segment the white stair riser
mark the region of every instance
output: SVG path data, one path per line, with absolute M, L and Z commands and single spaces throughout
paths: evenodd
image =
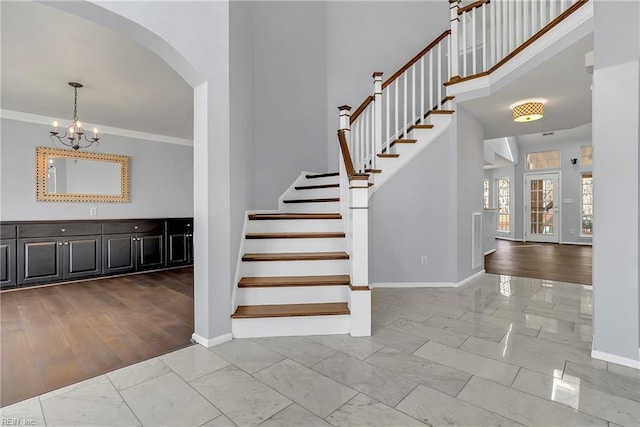
M 281 287 L 259 288 L 238 288 L 237 295 L 237 300 L 239 305 L 262 305 L 285 304 L 303 304 L 320 303 L 347 302 L 349 298 L 349 286 L 299 286 L 297 287 Z
M 248 319 L 232 319 L 232 333 L 235 338 L 268 337 L 269 336 L 302 336 L 321 335 L 348 334 L 350 326 L 350 315 L 334 315 L 332 316 L 311 316 L 289 317 L 260 318 Z
M 286 193 L 282 200 L 293 199 L 300 199 L 323 198 L 328 198 L 339 197 L 340 193 L 339 188 L 323 188 L 319 189 L 299 190 L 290 191 Z
M 349 274 L 349 260 L 322 260 L 320 261 L 260 261 L 242 262 L 241 269 L 241 273 L 243 277 L 252 276 L 266 276 L 270 277 L 275 276 L 297 276 L 320 275 L 332 275 Z
M 279 207 L 281 212 L 292 213 L 336 213 L 340 212 L 340 202 L 316 202 L 312 203 L 287 203 L 289 204 L 281 203 Z
M 339 176 L 329 176 L 331 177 L 316 178 L 310 179 L 304 178 L 296 181 L 296 186 L 322 185 L 339 183 Z
M 346 238 L 310 238 L 308 239 L 245 239 L 244 246 L 244 253 L 263 253 L 286 252 L 327 252 L 346 251 Z
M 344 228 L 343 221 L 334 219 L 299 219 L 283 220 L 279 219 L 277 220 L 251 220 L 247 221 L 246 232 L 333 232 L 343 232 Z

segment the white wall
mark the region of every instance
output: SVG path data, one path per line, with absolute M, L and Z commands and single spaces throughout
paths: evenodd
M 473 268 L 472 261 L 472 213 L 483 213 L 483 187 L 484 171 L 483 167 L 484 131 L 482 124 L 462 107 L 458 105 L 455 109 L 455 120 L 451 123 L 455 128 L 455 144 L 451 144 L 456 151 L 455 176 L 450 176 L 449 180 L 455 178 L 457 202 L 456 206 L 457 218 L 457 225 L 456 229 L 457 237 L 456 257 L 457 261 L 457 277 L 455 281 L 459 282 L 482 270 L 484 265 L 484 258 L 480 267 Z
M 186 217 L 193 216 L 193 151 L 192 147 L 111 135 L 102 135 L 100 145 L 88 151 L 130 156 L 130 181 L 131 203 L 41 202 L 35 200 L 35 146 L 52 146 L 48 136 L 49 126 L 6 119 L 2 119 L 0 153 L 1 194 L 0 218 L 4 221 L 78 219 Z M 90 216 L 90 207 L 97 208 L 97 216 Z
M 594 313 L 593 326 L 594 332 L 593 357 L 640 368 L 640 203 L 640 147 L 640 31 L 638 24 L 640 17 L 640 4 L 636 2 L 601 2 L 594 3 L 594 71 L 593 94 L 593 128 L 595 223 L 593 244 L 594 260 L 593 273 Z

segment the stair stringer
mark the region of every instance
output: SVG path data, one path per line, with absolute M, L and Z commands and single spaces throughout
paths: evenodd
M 393 147 L 400 156 L 397 158 L 377 158 L 376 169 L 381 169 L 383 172 L 376 174 L 371 174 L 373 185 L 370 189 L 369 193 L 369 197 L 380 188 L 392 177 L 443 133 L 448 129 L 452 121 L 452 114 L 434 114 L 430 116 L 431 124 L 435 125 L 430 129 L 415 129 L 409 132 L 409 137 L 418 141 L 414 144 L 397 144 Z

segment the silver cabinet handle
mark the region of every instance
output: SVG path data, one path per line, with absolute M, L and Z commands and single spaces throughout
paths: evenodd
M 64 242 L 64 245 L 68 245 L 69 243 L 68 242 Z
M 62 227 L 61 232 L 65 232 L 67 230 L 63 228 Z
M 62 242 L 58 242 L 58 245 L 61 246 L 64 244 Z

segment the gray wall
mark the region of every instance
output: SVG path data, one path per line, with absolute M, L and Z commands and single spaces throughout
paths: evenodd
M 35 146 L 52 146 L 48 136 L 49 127 L 31 123 L 2 119 L 0 154 L 1 176 L 1 194 L 0 217 L 3 221 L 20 220 L 127 218 L 181 217 L 193 216 L 193 151 L 191 147 L 112 135 L 103 135 L 99 146 L 89 151 L 130 156 L 131 160 L 130 180 L 131 203 L 38 202 L 35 198 Z M 90 207 L 97 207 L 97 216 L 90 216 Z
M 338 145 L 336 137 L 338 126 L 338 106 L 346 104 L 352 106 L 352 113 L 362 102 L 366 96 L 373 94 L 373 84 L 372 73 L 378 71 L 383 72 L 383 81 L 388 78 L 449 27 L 449 3 L 445 1 L 330 1 L 327 5 L 327 104 L 328 164 L 330 170 L 337 170 L 338 160 Z
M 276 209 L 279 196 L 290 186 L 301 171 L 327 172 L 326 107 L 327 76 L 326 69 L 326 2 L 253 2 L 254 106 L 253 127 L 254 137 L 254 162 L 255 178 L 254 206 L 258 209 Z M 251 126 L 252 121 L 247 120 L 246 125 Z
M 452 172 L 449 160 L 451 156 L 452 135 L 451 128 L 441 135 L 385 183 L 370 199 L 370 232 L 369 251 L 370 283 L 455 282 L 455 268 L 456 259 L 453 255 L 455 243 L 451 236 L 455 234 L 456 219 L 449 208 L 455 201 L 455 183 L 448 178 Z M 428 256 L 428 265 L 421 265 L 421 256 Z
M 640 18 L 640 4 L 636 2 L 602 2 L 594 2 L 594 47 L 593 126 L 595 220 L 593 245 L 594 264 L 593 271 L 594 317 L 593 321 L 594 335 L 593 348 L 595 356 L 640 367 L 640 269 L 640 201 L 639 175 L 640 153 L 638 142 L 640 138 L 640 32 L 638 25 Z
M 509 175 L 511 187 L 511 203 L 513 227 L 510 233 L 496 233 L 497 236 L 520 240 L 524 240 L 524 173 L 537 171 L 525 171 L 525 161 L 527 153 L 543 151 L 560 150 L 560 168 L 541 171 L 537 172 L 559 172 L 561 181 L 560 208 L 561 208 L 560 241 L 567 243 L 591 243 L 592 237 L 580 236 L 581 226 L 581 176 L 583 172 L 593 171 L 593 166 L 585 166 L 581 164 L 581 146 L 592 146 L 591 140 L 580 140 L 557 143 L 542 143 L 544 137 L 540 136 L 540 144 L 519 146 L 519 155 L 518 164 L 485 171 L 485 177 L 490 180 L 490 189 L 492 206 L 497 206 L 495 180 Z M 570 158 L 578 158 L 578 164 L 574 165 L 570 163 Z M 599 178 L 594 173 L 594 182 Z M 572 203 L 564 203 L 570 198 Z M 594 221 L 595 228 L 598 224 Z M 571 230 L 575 231 L 572 235 Z
M 456 186 L 457 204 L 456 208 L 457 214 L 457 225 L 456 229 L 457 235 L 457 283 L 482 270 L 483 266 L 483 260 L 480 267 L 472 268 L 472 213 L 483 213 L 483 179 L 484 175 L 483 164 L 483 155 L 484 129 L 481 123 L 470 114 L 462 107 L 458 105 L 456 108 L 455 119 L 453 123 L 457 137 L 455 138 L 456 144 L 452 144 L 456 149 Z

